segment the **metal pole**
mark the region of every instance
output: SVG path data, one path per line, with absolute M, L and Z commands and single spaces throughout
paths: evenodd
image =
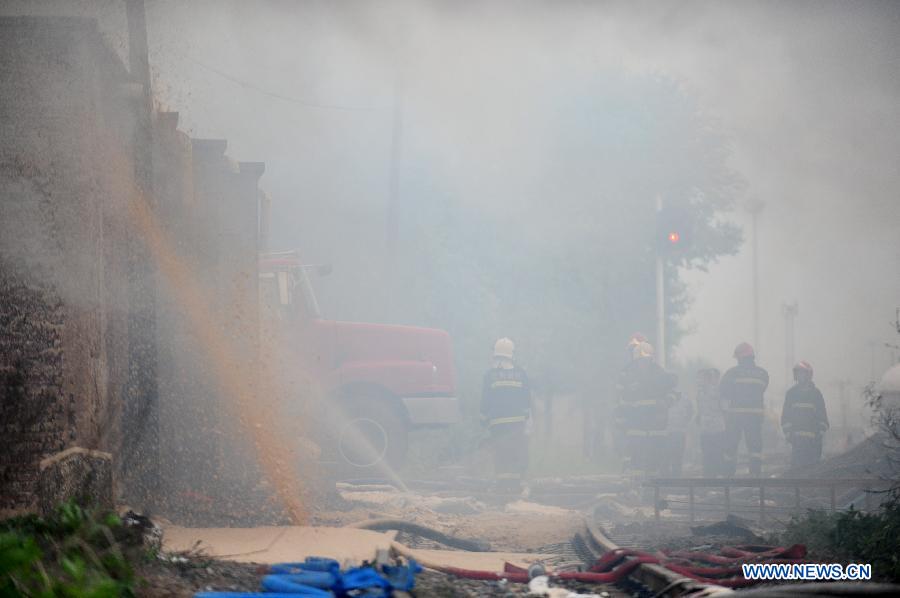
M 790 385 L 792 377 L 792 367 L 795 362 L 794 339 L 794 327 L 793 316 L 789 312 L 786 324 L 787 327 L 786 332 L 787 336 L 786 337 L 786 386 Z
M 656 522 L 659 523 L 660 519 L 660 489 L 659 485 L 654 485 L 654 517 Z
M 402 143 L 403 115 L 401 78 L 398 66 L 394 84 L 391 139 L 390 158 L 389 189 L 386 238 L 389 257 L 393 265 L 399 234 L 400 192 L 400 183 L 399 178 Z
M 665 326 L 665 300 L 664 277 L 664 264 L 662 256 L 657 251 L 655 270 L 656 268 L 656 322 L 657 326 L 656 335 L 656 341 L 657 345 L 656 350 L 658 362 L 661 367 L 665 368 L 667 364 L 666 355 Z M 657 194 L 656 201 L 657 212 L 662 211 L 662 197 Z
M 757 355 L 761 354 L 760 339 L 759 299 L 759 290 L 758 227 L 759 215 L 764 205 L 762 201 L 757 199 L 753 199 L 747 203 L 747 209 L 750 213 L 752 217 L 752 288 L 753 305 L 752 307 L 753 343 Z
M 851 436 L 849 431 L 848 414 L 848 407 L 846 397 L 846 388 L 850 385 L 851 381 L 847 379 L 841 379 L 834 382 L 839 392 L 839 402 L 841 414 L 843 441 L 844 450 L 848 449 L 851 443 Z
M 122 425 L 125 441 L 122 451 L 126 500 L 148 509 L 165 494 L 160 491 L 159 400 L 157 374 L 158 353 L 157 336 L 157 292 L 155 267 L 149 252 L 133 234 L 128 240 L 128 303 L 127 322 L 129 341 L 127 358 L 129 369 Z M 128 0 L 125 4 L 128 31 L 129 73 L 134 81 L 141 85 L 141 99 L 134 112 L 135 124 L 133 132 L 134 160 L 134 178 L 138 191 L 131 201 L 144 203 L 153 212 L 157 207 L 153 191 L 153 114 L 145 8 L 143 0 Z
M 792 303 L 784 303 L 782 309 L 785 321 L 785 385 L 790 387 L 792 379 L 792 372 L 795 356 L 795 346 L 794 323 L 799 311 L 798 303 L 795 301 Z
M 758 272 L 758 211 L 754 211 L 752 217 L 753 238 L 752 255 L 753 285 L 753 340 L 755 350 L 758 355 L 760 351 L 759 326 L 759 295 Z
M 264 191 L 259 191 L 259 249 L 262 251 L 268 251 L 270 247 L 271 207 L 271 199 Z

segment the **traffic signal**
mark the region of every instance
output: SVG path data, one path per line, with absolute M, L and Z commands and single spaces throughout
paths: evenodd
M 656 248 L 659 253 L 666 255 L 673 255 L 680 254 L 689 249 L 692 239 L 692 222 L 689 214 L 685 209 L 673 206 L 666 206 L 657 212 L 656 227 Z

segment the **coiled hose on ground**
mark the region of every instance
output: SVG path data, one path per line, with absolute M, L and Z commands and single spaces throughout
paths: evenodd
M 487 552 L 491 550 L 490 545 L 484 542 L 456 537 L 425 526 L 397 519 L 384 519 L 367 520 L 347 525 L 344 527 L 382 531 L 395 530 L 417 535 L 463 551 L 478 552 Z

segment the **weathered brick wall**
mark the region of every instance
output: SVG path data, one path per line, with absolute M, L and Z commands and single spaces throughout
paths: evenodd
M 115 451 L 119 438 L 116 413 L 128 367 L 121 350 L 128 344 L 124 315 L 128 310 L 122 274 L 126 265 L 115 244 L 125 236 L 122 220 L 114 211 L 129 187 L 128 170 L 127 158 L 108 159 L 127 143 L 128 100 L 120 93 L 127 74 L 101 42 L 94 22 L 84 18 L 0 18 L 0 127 L 0 325 L 0 376 L 4 376 L 0 425 L 0 509 L 33 507 L 38 461 L 49 454 L 72 445 Z
M 26 283 L 24 279 L 12 275 L 9 262 L 0 262 L 0 349 L 0 469 L 0 512 L 32 504 L 33 492 L 38 476 L 37 463 L 46 455 L 60 450 L 69 439 L 66 430 L 67 419 L 74 412 L 62 396 L 60 330 L 63 320 L 62 305 L 53 299 L 53 290 Z
M 236 163 L 225 156 L 225 140 L 192 140 L 177 130 L 177 113 L 155 115 L 152 152 L 141 151 L 140 86 L 133 83 L 118 57 L 105 46 L 94 22 L 88 19 L 0 17 L 0 180 L 0 511 L 34 507 L 39 460 L 73 445 L 112 453 L 119 491 L 135 506 L 164 506 L 171 495 L 195 492 L 220 495 L 235 478 L 256 485 L 252 448 L 235 440 L 241 433 L 217 395 L 217 367 L 198 336 L 196 317 L 183 304 L 183 290 L 173 287 L 172 271 L 157 271 L 159 260 L 142 240 L 157 223 L 165 232 L 164 245 L 209 299 L 209 310 L 231 338 L 243 339 L 245 375 L 251 376 L 256 347 L 258 180 L 264 170 L 261 163 Z M 142 189 L 136 178 L 135 156 L 148 156 L 153 166 L 151 189 Z M 135 201 L 150 206 L 150 220 L 135 217 Z M 143 293 L 152 293 L 153 301 L 141 302 Z

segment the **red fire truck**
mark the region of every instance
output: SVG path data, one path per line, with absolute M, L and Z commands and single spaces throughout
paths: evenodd
M 415 427 L 446 426 L 459 420 L 459 413 L 451 339 L 446 331 L 428 328 L 328 320 L 323 318 L 310 279 L 311 274 L 327 274 L 330 268 L 303 264 L 296 251 L 262 254 L 259 269 L 261 302 L 268 321 L 277 327 L 279 337 L 287 340 L 291 362 L 286 366 L 301 373 L 300 377 L 318 389 L 314 419 L 317 434 L 312 434 L 323 450 L 323 460 L 340 464 L 342 469 L 370 475 L 387 466 L 393 471 L 405 462 L 408 432 Z

